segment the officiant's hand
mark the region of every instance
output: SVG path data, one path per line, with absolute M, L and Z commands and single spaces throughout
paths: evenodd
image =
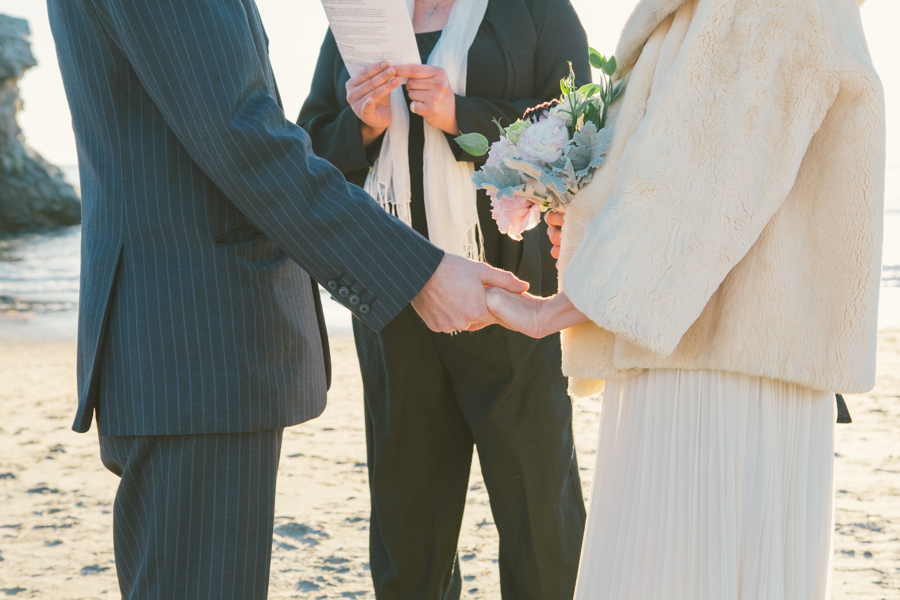
M 388 62 L 384 61 L 365 68 L 346 82 L 347 100 L 353 111 L 361 121 L 361 131 L 364 145 L 368 146 L 378 138 L 387 128 L 391 124 L 390 93 L 401 83 L 395 69 Z
M 411 110 L 422 117 L 430 125 L 451 135 L 459 135 L 459 131 L 456 117 L 455 94 L 451 88 L 447 74 L 442 68 L 428 65 L 401 65 L 396 67 L 397 76 L 409 79 L 406 85 L 411 104 Z
M 486 286 L 494 286 L 515 294 L 524 293 L 528 288 L 528 283 L 521 281 L 510 273 L 448 253 L 443 258 L 436 271 L 412 302 L 414 308 L 432 331 L 448 333 L 467 330 L 471 331 L 498 322 L 488 309 L 486 303 Z
M 564 214 L 557 213 L 552 211 L 547 211 L 545 218 L 548 225 L 547 233 L 553 246 L 551 249 L 551 256 L 557 260 L 560 254 L 561 236 L 562 236 L 561 229 L 564 224 L 565 218 Z

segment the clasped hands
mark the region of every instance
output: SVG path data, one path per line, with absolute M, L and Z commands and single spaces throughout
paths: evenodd
M 540 338 L 586 319 L 562 293 L 547 299 L 526 294 L 529 285 L 509 273 L 486 265 L 447 254 L 431 278 L 412 302 L 413 306 L 431 330 L 448 333 L 456 331 L 473 331 L 497 323 L 535 338 Z M 374 142 L 391 124 L 390 93 L 406 78 L 409 100 L 415 103 L 414 111 L 430 125 L 452 135 L 458 135 L 455 96 L 445 71 L 439 67 L 424 65 L 406 65 L 392 66 L 385 61 L 367 67 L 348 80 L 346 87 L 348 104 L 360 120 L 363 143 L 367 146 Z M 547 213 L 548 233 L 553 244 L 551 255 L 558 260 L 563 216 L 555 213 Z
M 547 299 L 526 294 L 529 285 L 511 274 L 484 264 L 447 254 L 429 281 L 411 303 L 430 329 L 447 333 L 455 331 L 473 331 L 496 323 L 534 338 L 539 338 L 585 321 L 586 317 L 575 308 L 563 292 Z M 563 218 L 560 214 L 553 217 L 548 216 L 549 236 L 554 245 L 552 255 L 558 259 L 560 234 Z
M 346 82 L 347 102 L 360 120 L 363 142 L 367 147 L 388 128 L 391 122 L 390 93 L 400 85 L 403 79 L 407 79 L 407 91 L 411 102 L 415 102 L 415 113 L 421 116 L 429 125 L 453 135 L 459 134 L 456 116 L 456 101 L 446 73 L 442 68 L 428 65 L 403 65 L 393 66 L 385 61 L 367 67 Z

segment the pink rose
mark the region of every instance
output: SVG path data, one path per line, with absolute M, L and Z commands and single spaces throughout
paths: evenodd
M 500 198 L 491 194 L 492 215 L 498 225 L 499 231 L 518 241 L 522 240 L 522 233 L 533 228 L 539 224 L 541 219 L 541 204 L 526 196 L 517 194 L 512 198 L 504 197 Z

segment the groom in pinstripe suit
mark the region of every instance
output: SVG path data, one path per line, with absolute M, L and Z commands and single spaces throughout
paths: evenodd
M 386 213 L 311 150 L 307 134 L 284 118 L 268 57 L 265 33 L 253 0 L 48 0 L 50 18 L 78 144 L 83 200 L 83 239 L 78 351 L 78 410 L 73 429 L 87 432 L 96 412 L 103 464 L 122 477 L 114 508 L 114 538 L 117 569 L 123 596 L 130 599 L 251 599 L 266 598 L 272 537 L 275 482 L 283 428 L 317 417 L 324 408 L 329 366 L 327 345 L 315 281 L 321 282 L 364 323 L 379 330 L 410 302 L 432 329 L 446 331 L 492 322 L 484 302 L 484 284 L 521 292 L 527 287 L 509 274 L 444 253 Z

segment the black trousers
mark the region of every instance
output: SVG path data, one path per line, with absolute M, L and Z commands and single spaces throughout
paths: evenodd
M 121 477 L 113 512 L 115 560 L 122 597 L 127 600 L 261 600 L 267 597 L 273 531 L 276 479 L 283 429 L 248 433 L 164 436 L 100 436 L 101 459 L 108 469 Z
M 457 543 L 464 510 L 474 443 L 477 447 L 500 542 L 499 565 L 502 595 L 505 600 L 564 600 L 573 596 L 584 526 L 585 511 L 572 434 L 572 406 L 561 371 L 559 336 L 535 340 L 494 325 L 478 332 L 449 335 L 431 333 L 410 306 L 378 334 L 355 320 L 354 327 L 364 386 L 371 504 L 370 561 L 376 596 L 381 600 L 458 600 L 462 584 L 457 555 Z

